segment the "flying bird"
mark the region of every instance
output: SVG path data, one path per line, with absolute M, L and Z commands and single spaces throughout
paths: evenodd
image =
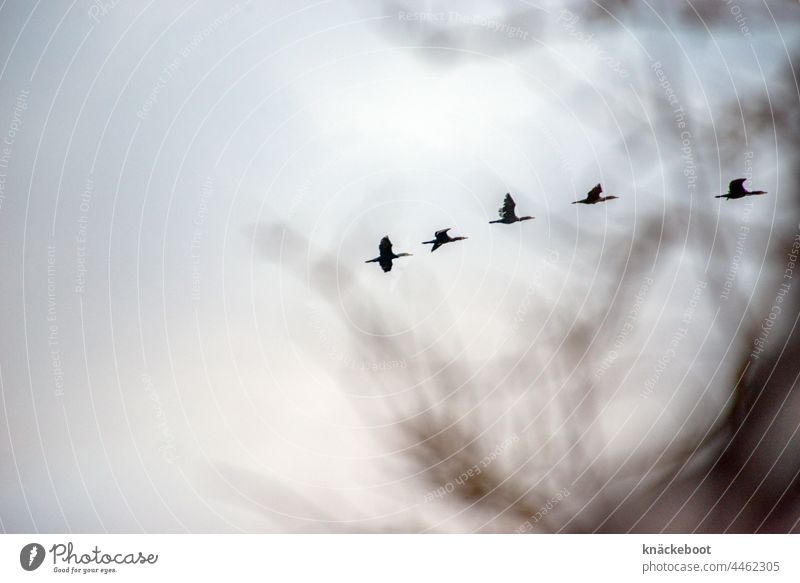
M 386 236 L 381 239 L 379 246 L 379 256 L 373 259 L 365 261 L 365 263 L 375 262 L 379 263 L 384 272 L 389 272 L 392 268 L 392 263 L 395 258 L 410 256 L 413 254 L 405 253 L 395 254 L 392 250 L 392 244 L 388 236 Z
M 447 243 L 463 240 L 467 239 L 469 237 L 450 237 L 447 232 L 452 229 L 450 228 L 435 231 L 434 240 L 428 241 L 423 242 L 423 244 L 432 244 L 431 252 L 435 251 L 439 247 Z
M 502 206 L 498 210 L 499 214 L 501 218 L 498 220 L 490 221 L 490 224 L 495 223 L 511 224 L 526 220 L 534 219 L 536 217 L 530 216 L 517 217 L 515 210 L 516 204 L 511 195 L 507 192 Z
M 586 198 L 572 202 L 571 204 L 581 203 L 582 204 L 595 204 L 599 202 L 602 202 L 619 198 L 620 197 L 614 196 L 600 196 L 603 191 L 601 186 L 598 182 L 598 184 L 590 190 L 587 194 Z
M 764 191 L 749 191 L 744 188 L 743 184 L 748 179 L 744 178 L 739 178 L 730 182 L 729 187 L 729 192 L 725 194 L 715 196 L 715 198 L 738 199 L 746 196 L 768 194 Z

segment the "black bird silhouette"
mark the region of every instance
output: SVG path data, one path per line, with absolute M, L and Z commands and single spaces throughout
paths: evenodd
M 581 203 L 582 204 L 595 204 L 599 202 L 602 202 L 619 198 L 620 197 L 614 196 L 599 196 L 603 191 L 601 186 L 598 182 L 598 184 L 590 190 L 587 194 L 586 198 L 576 201 L 572 202 L 571 204 Z
M 490 221 L 489 224 L 496 223 L 511 224 L 526 220 L 534 219 L 536 217 L 530 216 L 516 217 L 515 210 L 516 204 L 511 195 L 507 192 L 502 206 L 498 210 L 499 214 L 501 218 L 498 220 Z
M 439 247 L 447 243 L 456 241 L 465 240 L 469 237 L 449 237 L 448 232 L 452 228 L 447 228 L 435 232 L 435 239 L 430 241 L 423 242 L 423 244 L 432 244 L 431 252 L 435 251 Z
M 743 184 L 748 179 L 744 178 L 739 178 L 730 182 L 729 187 L 729 192 L 725 194 L 715 196 L 715 198 L 738 199 L 746 196 L 755 195 L 768 194 L 764 191 L 749 191 L 744 188 Z
M 388 236 L 386 236 L 381 239 L 379 246 L 379 256 L 373 259 L 365 261 L 366 263 L 375 262 L 379 263 L 384 272 L 389 272 L 392 268 L 392 263 L 395 258 L 410 256 L 413 254 L 405 253 L 395 254 L 392 250 L 392 244 Z

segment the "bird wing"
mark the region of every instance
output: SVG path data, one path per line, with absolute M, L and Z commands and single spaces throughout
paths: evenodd
M 449 230 L 451 230 L 451 228 L 447 228 L 445 229 L 439 230 L 435 232 L 435 238 L 439 239 L 440 238 L 444 237 Z
M 509 218 L 515 216 L 515 210 L 516 204 L 514 200 L 508 192 L 504 199 L 503 205 L 497 210 L 502 218 Z
M 381 239 L 379 246 L 379 254 L 381 257 L 388 256 L 392 255 L 392 244 L 388 236 L 386 236 Z M 384 271 L 388 271 L 388 269 L 384 269 Z M 388 267 L 391 269 L 391 266 Z
M 729 187 L 729 192 L 732 194 L 740 194 L 746 192 L 743 185 L 747 178 L 740 178 L 734 180 L 730 182 Z
M 601 184 L 598 184 L 590 190 L 587 194 L 587 198 L 590 202 L 599 200 L 602 189 Z

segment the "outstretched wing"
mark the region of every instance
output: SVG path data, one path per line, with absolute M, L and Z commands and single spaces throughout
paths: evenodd
M 729 186 L 729 190 L 730 194 L 744 194 L 745 190 L 743 185 L 747 178 L 740 178 L 734 180 L 730 182 Z
M 503 219 L 515 217 L 515 210 L 516 204 L 512 197 L 511 197 L 510 193 L 507 193 L 504 200 L 503 204 L 498 210 L 499 214 Z
M 451 228 L 447 228 L 445 229 L 439 230 L 435 232 L 435 238 L 439 239 L 443 237 Z
M 392 256 L 392 244 L 388 236 L 386 236 L 381 239 L 379 246 L 379 255 L 382 257 Z M 388 269 L 384 268 L 384 271 L 391 269 L 391 263 Z
M 598 201 L 602 192 L 601 184 L 598 184 L 590 190 L 587 194 L 587 200 L 590 202 L 594 201 Z

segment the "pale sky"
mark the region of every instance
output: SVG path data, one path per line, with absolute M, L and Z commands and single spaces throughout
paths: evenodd
M 670 1 L 635 3 L 617 21 L 580 3 L 504 1 L 481 2 L 187 2 L 35 4 L 7 1 L 0 9 L 0 229 L 4 326 L 0 356 L 0 528 L 6 531 L 216 531 L 301 532 L 434 528 L 472 531 L 481 520 L 422 500 L 434 487 L 404 454 L 396 423 L 419 412 L 418 399 L 446 391 L 437 359 L 475 371 L 452 387 L 471 403 L 473 382 L 490 427 L 484 435 L 490 445 L 530 431 L 510 420 L 520 398 L 543 404 L 598 368 L 647 276 L 654 279 L 614 362 L 597 380 L 604 404 L 590 433 L 592 457 L 612 466 L 646 435 L 655 450 L 683 431 L 688 412 L 700 406 L 693 423 L 702 428 L 719 412 L 718 384 L 731 376 L 730 341 L 757 316 L 748 302 L 771 271 L 765 264 L 765 247 L 774 233 L 797 225 L 781 208 L 791 156 L 749 107 L 786 92 L 787 53 L 800 31 L 800 6 L 740 1 L 747 28 L 723 7 L 706 26 Z M 709 265 L 727 275 L 741 224 L 750 228 L 735 271 L 735 297 L 725 296 Z M 733 178 L 752 175 L 748 185 L 771 193 L 752 202 L 715 200 Z M 536 220 L 516 225 L 490 225 L 506 191 Z M 370 263 L 384 234 L 413 257 L 398 259 L 388 275 Z M 658 261 L 643 272 L 623 269 L 633 250 L 659 243 Z M 527 358 L 543 364 L 535 380 L 524 374 L 516 394 L 494 367 L 518 371 Z M 420 243 L 445 226 L 470 239 L 431 252 Z M 621 199 L 596 206 L 570 205 L 597 183 Z M 573 357 L 564 333 L 597 338 L 592 357 Z M 659 359 L 673 349 L 672 364 L 657 374 Z M 684 316 L 690 332 L 671 347 Z M 656 375 L 652 397 L 642 400 L 643 386 Z M 559 423 L 545 420 L 544 434 L 563 432 Z M 670 242 L 654 225 L 676 229 Z

